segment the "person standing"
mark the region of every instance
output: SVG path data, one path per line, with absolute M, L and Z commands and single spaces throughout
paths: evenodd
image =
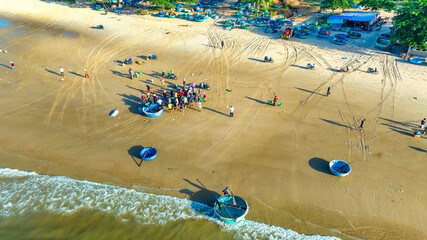
M 330 85 L 327 90 L 326 96 L 329 96 L 330 95 L 331 87 Z
M 278 99 L 277 95 L 276 95 L 273 100 L 273 105 L 276 106 Z
M 183 86 L 185 89 L 186 82 L 184 78 L 183 81 Z
M 130 78 L 132 81 L 133 77 L 133 71 L 130 67 L 129 69 Z
M 88 73 L 86 69 L 84 69 L 84 76 L 85 78 L 89 78 L 89 77 Z
M 63 78 L 64 76 L 64 70 L 61 66 L 59 70 L 60 70 L 60 74 Z
M 424 123 L 425 124 L 427 120 L 427 118 L 425 118 L 421 120 L 421 124 L 420 127 L 421 129 L 425 129 Z
M 16 68 L 16 67 L 13 61 L 10 61 L 12 71 L 13 70 L 17 69 Z
M 203 110 L 202 103 L 200 101 L 198 102 L 199 112 L 203 112 Z
M 367 119 L 363 119 L 361 122 L 359 129 L 360 130 L 362 130 L 364 126 L 364 124 L 366 120 Z
M 207 96 L 205 92 L 203 94 L 203 102 L 206 102 Z
M 224 48 L 224 44 L 225 45 L 223 40 L 222 42 L 221 40 L 221 47 Z
M 231 105 L 229 109 L 230 111 L 230 117 L 233 117 L 234 115 L 234 107 L 232 106 Z
M 150 91 L 150 87 L 151 89 L 150 85 L 147 84 L 146 86 L 148 94 Z
M 165 80 L 163 76 L 161 81 L 162 87 L 166 87 L 165 82 Z

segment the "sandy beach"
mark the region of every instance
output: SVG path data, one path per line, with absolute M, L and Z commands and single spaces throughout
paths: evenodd
M 123 186 L 139 185 L 150 187 L 150 192 L 195 200 L 210 205 L 225 186 L 231 185 L 234 192 L 248 201 L 250 209 L 247 219 L 291 229 L 299 233 L 334 236 L 343 239 L 427 239 L 427 177 L 423 173 L 427 166 L 427 137 L 414 138 L 413 133 L 427 114 L 427 87 L 426 66 L 410 64 L 394 54 L 375 49 L 375 39 L 386 31 L 368 33 L 344 46 L 334 45 L 330 39 L 317 39 L 314 35 L 307 39 L 279 40 L 280 34 L 266 34 L 260 28 L 224 30 L 220 24 L 226 16 L 217 20 L 209 19 L 202 23 L 149 16 L 103 14 L 87 8 L 75 8 L 31 0 L 10 1 L 0 0 L 0 18 L 10 20 L 11 27 L 0 29 L 0 49 L 8 50 L 0 55 L 0 167 L 32 171 L 42 174 L 57 175 Z M 158 118 L 148 118 L 138 113 L 137 104 L 148 83 L 158 95 L 182 83 L 183 78 L 189 83 L 207 82 L 211 87 L 201 113 L 195 107 L 163 114 Z M 332 175 L 327 164 L 335 158 L 352 163 L 352 173 L 343 179 Z M 128 79 L 128 66 L 123 67 L 120 62 L 129 57 L 145 62 L 141 65 L 132 64 L 132 70 L 143 72 L 136 80 Z M 143 147 L 156 147 L 159 156 L 153 161 L 140 163 L 139 150 Z M 165 89 L 161 85 L 161 73 L 173 69 L 178 80 L 167 79 Z M 267 104 L 276 94 L 283 105 L 275 107 Z M 159 60 L 145 60 L 141 57 L 156 52 Z M 307 62 L 316 63 L 317 70 L 305 69 Z M 379 74 L 367 74 L 368 67 L 378 68 Z M 267 55 L 275 60 L 272 64 L 260 61 Z M 108 114 L 115 108 L 121 112 L 112 119 Z M 347 65 L 352 71 L 340 74 L 339 69 Z M 363 131 L 358 130 L 361 119 L 367 119 Z M 59 67 L 65 68 L 64 81 L 59 75 Z M 235 108 L 234 117 L 228 117 L 231 104 Z M 17 70 L 11 71 L 9 61 L 16 63 Z M 105 30 L 90 28 L 103 23 Z M 88 70 L 90 78 L 83 78 L 84 69 Z M 329 85 L 332 93 L 325 97 Z M 225 48 L 219 48 L 222 40 Z

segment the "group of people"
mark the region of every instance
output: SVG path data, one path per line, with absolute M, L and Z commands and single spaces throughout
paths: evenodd
M 179 109 L 182 113 L 187 106 L 192 107 L 194 102 L 197 104 L 200 112 L 203 112 L 202 102 L 206 102 L 207 98 L 206 92 L 202 92 L 200 87 L 197 91 L 195 83 L 190 84 L 190 86 L 186 85 L 185 79 L 184 78 L 182 88 L 178 89 L 178 91 L 170 90 L 169 95 L 165 89 L 162 96 L 158 96 L 151 92 L 151 87 L 148 83 L 146 86 L 147 88 L 146 93 L 142 92 L 141 99 L 143 105 L 152 103 L 156 103 L 163 107 L 163 105 L 167 106 L 169 114 L 173 110 Z

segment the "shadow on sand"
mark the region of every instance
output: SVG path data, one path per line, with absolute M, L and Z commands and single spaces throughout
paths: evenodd
M 268 102 L 267 102 L 257 99 L 246 96 L 244 97 L 250 100 L 254 101 L 261 104 L 265 104 L 268 105 Z
M 331 175 L 333 175 L 330 171 L 329 166 L 329 162 L 325 160 L 320 158 L 314 157 L 309 160 L 309 164 L 313 169 L 318 171 L 321 172 Z
M 123 97 L 122 100 L 128 107 L 129 105 L 129 111 L 132 113 L 136 114 L 140 114 L 138 110 L 138 106 L 140 102 L 140 98 L 139 98 L 136 96 L 125 94 L 117 94 L 122 97 Z
M 140 167 L 143 161 L 140 155 L 141 150 L 145 148 L 144 147 L 140 145 L 136 146 L 134 146 L 129 149 L 128 148 L 128 153 L 131 157 L 138 167 Z
M 427 150 L 422 149 L 417 147 L 412 146 L 408 146 L 408 147 L 417 151 L 418 151 L 422 152 L 427 153 Z
M 324 121 L 331 124 L 343 127 L 350 129 L 352 129 L 351 127 L 344 125 L 340 123 L 334 121 L 321 118 L 318 119 L 322 119 L 320 120 Z
M 306 89 L 295 87 L 294 88 L 299 90 L 302 91 L 307 92 L 312 94 L 316 94 L 322 96 L 326 96 L 323 94 L 319 94 L 321 93 L 311 91 Z
M 212 216 L 213 212 L 213 207 L 216 200 L 216 199 L 221 195 L 216 192 L 208 189 L 197 179 L 196 178 L 197 183 L 191 182 L 191 181 L 187 179 L 182 179 L 191 185 L 197 188 L 199 190 L 193 191 L 192 191 L 188 189 L 183 189 L 179 191 L 188 195 L 189 195 L 190 198 L 189 198 L 192 202 L 191 207 L 196 211 L 207 215 Z M 204 206 L 202 205 L 197 203 L 201 203 L 211 208 L 202 207 Z

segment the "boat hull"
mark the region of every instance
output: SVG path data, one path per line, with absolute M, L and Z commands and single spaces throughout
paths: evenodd
M 150 161 L 154 159 L 155 157 L 156 159 L 157 154 L 157 150 L 155 148 L 149 147 L 147 148 L 143 148 L 145 149 L 141 150 L 140 155 L 142 159 L 146 161 Z
M 159 117 L 163 112 L 163 108 L 159 109 L 161 110 L 155 110 L 159 108 L 159 105 L 157 104 L 151 104 L 148 106 L 137 109 L 142 113 L 144 114 L 148 117 Z
M 216 215 L 220 219 L 225 222 L 230 223 L 237 223 L 243 220 L 249 210 L 249 207 L 246 201 L 242 198 L 238 196 L 234 196 L 235 204 L 233 202 L 233 197 L 229 195 L 224 195 L 226 196 L 219 197 L 215 203 L 214 206 L 214 211 Z M 234 205 L 239 207 L 241 208 L 235 208 L 224 205 L 222 204 Z
M 347 176 L 351 171 L 351 168 L 349 164 L 344 161 L 340 160 L 334 160 L 329 163 L 329 165 L 330 171 L 335 175 L 341 177 Z

